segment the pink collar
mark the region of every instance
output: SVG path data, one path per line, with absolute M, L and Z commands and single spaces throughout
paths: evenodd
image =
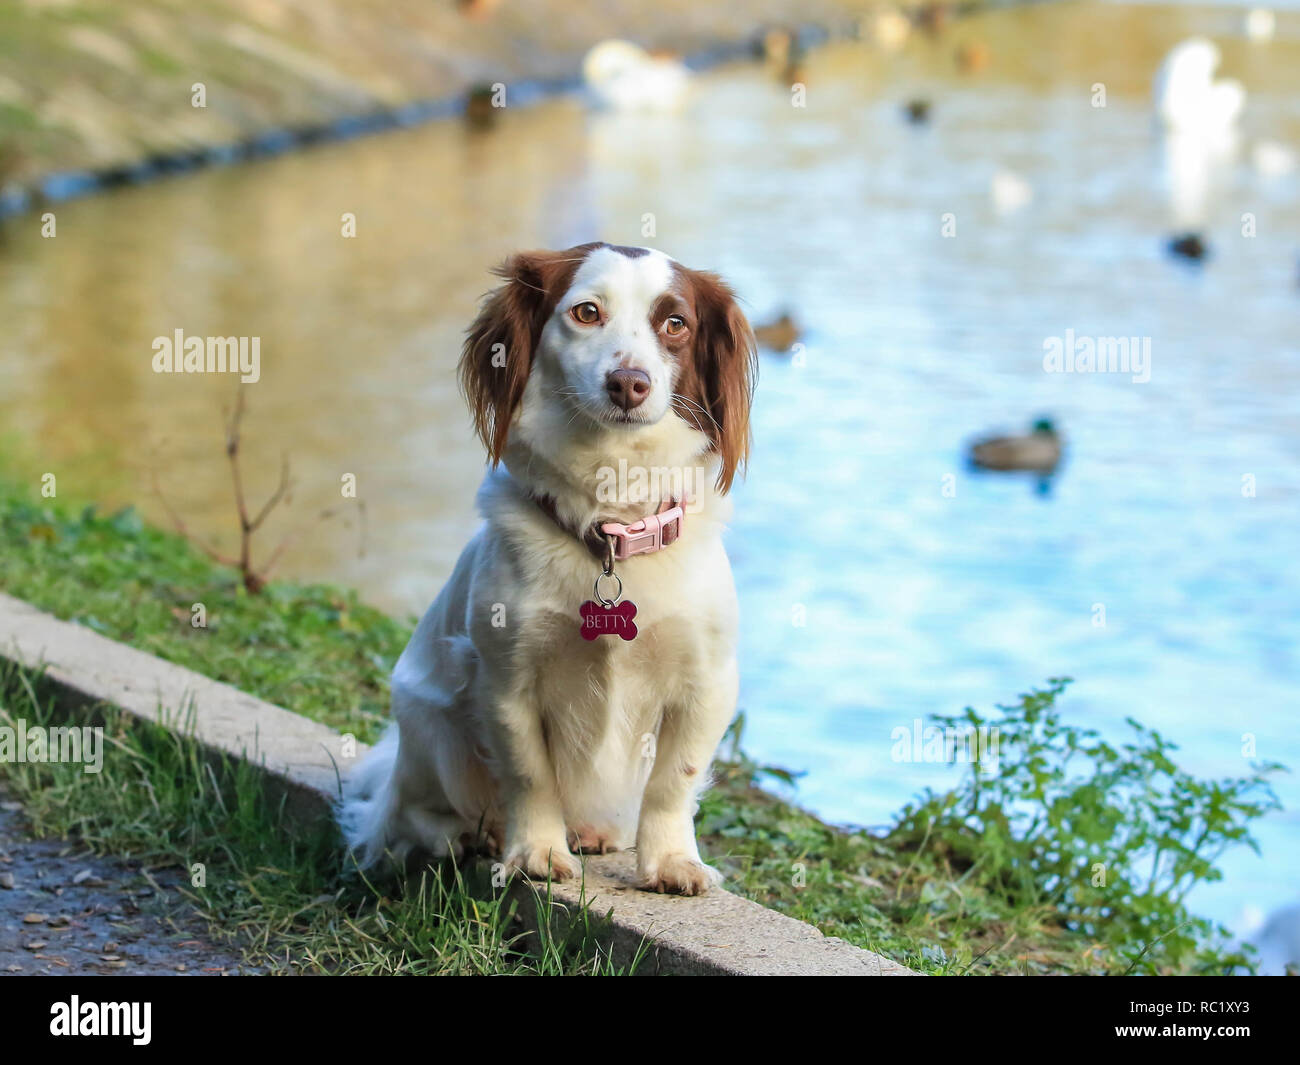
M 600 524 L 600 533 L 614 538 L 614 560 L 621 561 L 637 555 L 657 552 L 675 542 L 681 534 L 684 524 L 684 508 L 678 501 L 668 500 L 663 502 L 655 513 L 648 515 L 629 525 L 616 522 L 605 522 Z
M 537 496 L 535 501 L 541 510 L 563 529 L 583 541 L 597 559 L 604 561 L 612 545 L 614 561 L 622 561 L 638 555 L 657 552 L 671 545 L 680 537 L 684 524 L 684 507 L 680 501 L 665 500 L 654 513 L 645 516 L 630 524 L 598 520 L 579 534 L 561 521 L 553 496 Z

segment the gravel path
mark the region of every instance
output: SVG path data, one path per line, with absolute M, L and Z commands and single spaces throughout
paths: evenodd
M 137 864 L 96 857 L 72 841 L 33 838 L 18 805 L 0 792 L 0 975 L 233 975 L 259 972 L 243 965 L 236 953 L 213 944 L 206 934 L 206 925 L 175 888 L 186 881 L 177 869 L 149 870 Z

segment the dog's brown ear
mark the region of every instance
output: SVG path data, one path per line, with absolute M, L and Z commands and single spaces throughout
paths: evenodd
M 522 398 L 542 329 L 589 247 L 582 246 L 564 251 L 528 251 L 515 254 L 493 271 L 505 281 L 488 295 L 467 334 L 459 365 L 459 379 L 472 413 L 475 428 L 487 449 L 493 465 L 499 462 L 505 450 L 510 424 Z
M 730 287 L 717 274 L 687 270 L 698 322 L 694 350 L 693 398 L 709 415 L 702 426 L 722 460 L 717 485 L 722 492 L 729 492 L 737 471 L 743 471 L 748 459 L 751 443 L 750 410 L 757 373 L 757 354 L 754 334 Z

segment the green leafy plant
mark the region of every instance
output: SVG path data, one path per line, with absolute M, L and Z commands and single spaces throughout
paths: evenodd
M 1013 908 L 1053 910 L 1060 925 L 1118 951 L 1131 971 L 1226 969 L 1246 961 L 1221 949 L 1226 931 L 1188 912 L 1183 902 L 1193 885 L 1222 879 L 1216 862 L 1231 845 L 1259 848 L 1249 829 L 1252 821 L 1281 807 L 1267 779 L 1282 766 L 1255 763 L 1248 774 L 1227 780 L 1200 780 L 1180 768 L 1171 757 L 1178 746 L 1130 718 L 1131 740 L 1116 746 L 1103 740 L 1097 731 L 1066 723 L 1056 703 L 1069 679 L 1052 679 L 1047 688 L 1023 695 L 1017 705 L 1000 707 L 1001 716 L 987 718 L 968 707 L 962 714 L 934 718 L 945 729 L 996 729 L 996 758 L 975 757 L 959 786 L 940 794 L 931 790 L 904 809 L 888 837 L 892 844 L 942 862 L 956 872 L 959 882 L 978 882 L 986 894 Z

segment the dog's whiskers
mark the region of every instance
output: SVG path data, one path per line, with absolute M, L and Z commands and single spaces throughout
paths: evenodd
M 697 412 L 707 418 L 717 429 L 721 428 L 715 418 L 699 404 L 685 396 L 677 393 L 672 393 L 670 403 L 675 406 L 678 401 L 687 405 L 684 412 L 692 415 L 695 428 L 702 432 L 706 431 L 698 418 L 693 418 L 693 413 Z

